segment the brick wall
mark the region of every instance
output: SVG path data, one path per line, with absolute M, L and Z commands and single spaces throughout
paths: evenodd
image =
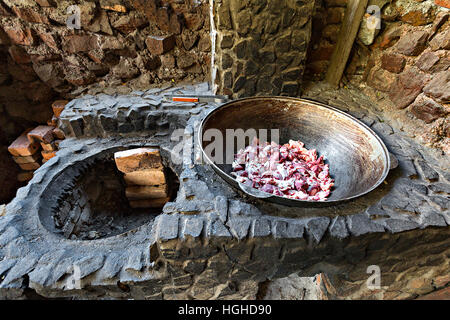
M 423 143 L 441 149 L 448 154 L 450 150 L 450 124 L 449 120 L 450 106 L 450 20 L 450 10 L 445 7 L 436 5 L 439 1 L 428 0 L 418 3 L 412 0 L 399 0 L 388 4 L 382 10 L 382 27 L 365 48 L 359 42 L 357 52 L 365 52 L 359 56 L 354 55 L 346 71 L 349 78 L 353 78 L 355 83 L 362 83 L 366 82 L 374 98 L 380 102 L 380 106 L 384 106 L 386 101 L 392 107 L 391 111 L 386 106 L 386 112 L 392 112 L 404 128 Z M 357 70 L 363 70 L 362 76 Z
M 185 81 L 190 82 L 204 81 L 208 76 L 210 67 L 209 6 L 208 1 L 142 0 L 106 0 L 86 1 L 20 0 L 22 1 L 0 0 L 0 110 L 3 119 L 9 119 L 0 125 L 10 136 L 16 136 L 27 126 L 37 122 L 44 124 L 51 114 L 50 102 L 58 97 L 72 98 L 83 92 L 83 88 L 90 85 L 99 87 L 120 86 L 125 83 L 132 88 L 149 87 L 160 83 Z M 67 7 L 77 4 L 80 10 L 81 30 L 68 29 L 66 21 L 71 14 L 67 13 Z M 6 128 L 15 124 L 23 128 Z
M 88 91 L 94 93 L 113 87 L 126 90 L 145 88 L 169 82 L 200 82 L 208 79 L 210 66 L 209 5 L 208 0 L 92 0 L 88 1 L 22 0 L 0 0 L 0 133 L 3 137 L 2 146 L 7 146 L 27 128 L 46 123 L 52 116 L 51 104 L 55 99 L 72 98 Z M 69 29 L 65 22 L 72 13 L 66 11 L 68 7 L 77 4 L 80 11 L 81 29 Z M 11 197 L 9 191 L 6 200 Z
M 368 15 L 364 17 L 350 55 L 344 75 L 344 82 L 348 80 L 378 102 L 380 110 L 397 119 L 399 125 L 422 143 L 442 150 L 448 153 L 450 150 L 449 99 L 450 86 L 449 70 L 450 62 L 450 27 L 448 2 L 437 0 L 416 1 L 412 0 L 369 0 L 368 6 L 375 5 L 380 8 L 381 28 L 377 30 L 369 30 L 366 26 Z M 312 38 L 308 49 L 307 60 L 304 78 L 311 81 L 323 80 L 334 49 L 348 0 L 317 0 L 313 15 Z

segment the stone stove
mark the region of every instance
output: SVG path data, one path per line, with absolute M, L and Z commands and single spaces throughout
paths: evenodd
M 448 273 L 448 240 L 450 219 L 448 201 L 450 174 L 445 170 L 448 160 L 408 138 L 383 118 L 371 101 L 353 89 L 329 90 L 317 84 L 306 90 L 305 96 L 333 105 L 359 118 L 377 132 L 398 160 L 398 167 L 391 171 L 385 183 L 369 194 L 352 202 L 326 208 L 295 208 L 251 200 L 229 186 L 206 165 L 195 163 L 193 152 L 176 153 L 174 147 L 179 143 L 172 135 L 175 129 L 182 129 L 187 142 L 196 134 L 196 123 L 217 106 L 213 103 L 203 104 L 164 102 L 162 94 L 210 93 L 206 84 L 180 88 L 169 87 L 134 92 L 128 95 L 87 95 L 71 101 L 61 116 L 61 127 L 69 138 L 62 142 L 56 156 L 39 168 L 28 185 L 19 190 L 16 197 L 6 208 L 6 214 L 0 218 L 0 296 L 11 298 L 27 297 L 33 291 L 46 298 L 70 297 L 96 299 L 253 299 L 262 295 L 267 282 L 296 273 L 305 277 L 324 272 L 328 278 L 325 290 L 329 298 L 412 298 L 442 286 Z M 129 212 L 111 166 L 112 154 L 116 151 L 143 146 L 159 146 L 164 166 L 172 171 L 179 181 L 179 190 L 161 211 Z M 382 271 L 381 288 L 372 292 L 365 286 L 369 265 L 378 265 Z M 79 216 L 91 216 L 89 225 L 67 223 L 75 210 Z

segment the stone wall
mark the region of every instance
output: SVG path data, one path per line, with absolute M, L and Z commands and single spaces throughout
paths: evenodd
M 51 103 L 56 99 L 66 98 L 71 99 L 83 93 L 121 89 L 124 94 L 138 88 L 146 88 L 169 82 L 198 82 L 209 78 L 210 60 L 209 1 L 175 0 L 101 0 L 89 1 L 19 0 L 0 0 L 0 126 L 1 146 L 7 146 L 27 128 L 46 123 L 52 116 Z M 66 11 L 70 5 L 77 5 L 80 10 L 81 29 L 68 29 L 66 21 L 72 13 Z M 13 172 L 15 167 L 4 151 L 0 156 L 2 181 L 9 181 L 5 172 Z M 0 203 L 11 200 L 17 185 L 15 179 L 1 188 Z
M 450 110 L 450 41 L 450 12 L 448 8 L 438 6 L 432 1 L 426 1 L 419 3 L 414 1 L 400 0 L 387 6 L 384 10 L 392 13 L 389 20 L 383 21 L 382 29 L 380 33 L 370 44 L 367 64 L 364 69 L 363 79 L 375 92 L 374 97 L 378 100 L 389 99 L 407 131 L 418 138 L 421 142 L 441 149 L 448 154 L 450 150 L 450 126 L 448 117 Z
M 74 1 L 23 1 L 4 1 L 0 4 L 2 8 L 0 24 L 10 56 L 11 62 L 28 71 L 35 79 L 39 79 L 55 91 L 62 95 L 68 95 L 76 88 L 103 81 L 104 86 L 132 81 L 137 85 L 149 86 L 153 83 L 186 80 L 204 80 L 209 73 L 209 40 L 208 1 L 158 1 L 122 0 L 82 1 L 78 3 Z M 71 15 L 67 11 L 67 7 L 76 4 L 80 11 L 81 30 L 67 28 L 66 21 Z
M 73 98 L 83 92 L 85 86 L 94 85 L 101 88 L 122 86 L 125 82 L 130 87 L 149 87 L 163 82 L 202 81 L 208 77 L 210 65 L 209 6 L 208 1 L 150 1 L 130 0 L 74 1 L 36 1 L 26 0 L 16 1 L 0 1 L 0 97 L 1 127 L 9 140 L 21 133 L 23 129 L 36 123 L 45 123 L 51 116 L 50 102 L 57 97 Z M 71 14 L 66 8 L 76 4 L 80 10 L 81 29 L 69 29 L 65 23 Z
M 227 94 L 235 98 L 240 97 L 258 95 L 282 95 L 297 96 L 301 90 L 302 80 L 306 58 L 306 52 L 310 38 L 311 28 L 311 17 L 314 1 L 241 0 L 222 0 L 214 1 L 215 23 L 217 34 L 215 50 L 216 54 L 215 66 L 217 70 L 215 82 L 219 93 Z

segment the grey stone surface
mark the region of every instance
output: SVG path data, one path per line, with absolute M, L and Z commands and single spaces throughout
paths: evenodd
M 182 227 L 182 236 L 184 237 L 188 236 L 195 237 L 193 238 L 199 237 L 203 230 L 204 225 L 204 221 L 203 218 L 199 217 L 188 217 L 184 219 L 183 218 Z
M 314 218 L 307 222 L 307 229 L 308 231 L 312 236 L 316 242 L 320 242 L 320 241 L 325 233 L 330 222 L 330 219 L 326 217 L 322 217 L 318 218 Z
M 330 227 L 330 235 L 337 238 L 341 239 L 346 238 L 349 234 L 346 226 L 345 219 L 344 217 L 335 217 L 332 221 Z
M 164 240 L 168 240 L 172 239 L 177 238 L 178 234 L 178 229 L 179 215 L 175 214 L 170 215 L 164 214 L 162 214 L 157 217 L 155 222 L 157 234 L 159 239 Z
M 231 234 L 235 237 L 239 239 L 241 239 L 247 236 L 250 228 L 251 221 L 250 219 L 242 218 L 230 218 L 226 224 L 230 229 Z
M 305 68 L 306 54 L 311 35 L 312 25 L 310 19 L 315 2 L 284 2 L 273 5 L 271 1 L 257 1 L 253 4 L 231 0 L 224 0 L 213 3 L 215 14 L 214 19 L 217 35 L 216 55 L 222 58 L 214 60 L 217 71 L 217 76 L 215 80 L 219 93 L 229 94 L 234 98 L 256 95 L 277 95 L 281 94 L 295 96 L 299 93 L 303 72 Z M 243 10 L 235 9 L 242 6 Z
M 262 237 L 267 236 L 271 234 L 271 228 L 270 221 L 267 219 L 261 219 L 254 221 L 252 230 L 251 231 L 251 236 L 254 237 Z
M 355 271 L 376 260 L 389 270 L 396 269 L 415 274 L 408 264 L 398 265 L 389 256 L 424 258 L 416 253 L 435 244 L 432 254 L 439 262 L 448 245 L 450 217 L 448 213 L 448 175 L 442 168 L 443 159 L 426 157 L 429 151 L 385 124 L 375 126 L 389 149 L 399 153 L 399 167 L 391 171 L 385 183 L 365 197 L 331 208 L 297 208 L 280 206 L 242 197 L 204 164 L 176 163 L 171 153 L 176 142 L 170 140 L 170 134 L 175 128 L 190 125 L 185 136 L 191 136 L 194 132 L 192 124 L 210 112 L 217 105 L 206 105 L 192 116 L 188 107 L 177 104 L 172 108 L 159 109 L 162 100 L 148 92 L 144 95 L 110 96 L 90 96 L 70 103 L 63 116 L 67 123 L 83 114 L 83 137 L 65 139 L 56 156 L 35 172 L 35 177 L 6 208 L 6 213 L 0 217 L 0 273 L 7 281 L 0 282 L 0 298 L 17 294 L 26 287 L 25 275 L 29 277 L 28 286 L 44 297 L 70 297 L 104 299 L 117 298 L 189 298 L 191 293 L 201 297 L 204 292 L 213 291 L 210 297 L 242 299 L 255 296 L 260 281 L 285 277 L 294 272 L 302 272 L 301 276 L 312 276 L 321 270 L 340 275 L 344 270 L 351 275 L 366 276 L 365 271 Z M 56 202 L 62 189 L 73 190 L 71 182 L 97 158 L 119 149 L 146 145 L 160 145 L 164 163 L 179 176 L 180 189 L 175 200 L 166 204 L 162 213 L 152 222 L 113 237 L 89 241 L 68 240 L 55 233 L 52 208 L 60 208 Z M 105 118 L 122 123 L 115 111 L 123 107 L 129 119 L 139 122 L 144 118 L 144 129 L 134 127 L 130 133 L 120 134 L 114 125 L 99 131 L 89 124 Z M 77 292 L 64 292 L 64 282 L 73 272 L 73 264 L 80 264 L 83 277 L 82 285 L 90 288 Z M 354 107 L 345 93 L 338 100 L 325 90 L 319 95 L 326 101 L 335 101 L 336 107 L 352 111 Z M 379 123 L 378 118 L 366 109 L 354 111 L 358 116 L 373 124 Z M 402 291 L 389 279 L 386 285 L 394 292 Z M 357 297 L 360 287 L 352 283 L 348 288 Z M 36 257 L 26 262 L 19 259 L 32 254 Z M 441 273 L 442 263 L 436 263 L 436 274 Z M 152 130 L 165 131 L 165 135 L 155 135 Z M 130 287 L 117 288 L 118 281 Z M 191 274 L 199 277 L 191 284 Z M 168 122 L 167 115 L 175 117 Z M 89 99 L 90 111 L 85 103 Z M 392 272 L 387 277 L 396 278 Z M 232 281 L 239 281 L 233 288 Z
M 359 236 L 370 232 L 383 232 L 385 228 L 381 225 L 376 223 L 371 220 L 364 214 L 355 214 L 357 215 L 352 215 L 347 217 L 347 222 L 348 228 L 351 234 L 355 236 Z

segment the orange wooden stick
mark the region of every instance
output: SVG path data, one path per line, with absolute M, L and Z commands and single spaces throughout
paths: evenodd
M 199 102 L 199 98 L 193 97 L 174 97 L 173 96 L 172 101 L 183 102 Z

